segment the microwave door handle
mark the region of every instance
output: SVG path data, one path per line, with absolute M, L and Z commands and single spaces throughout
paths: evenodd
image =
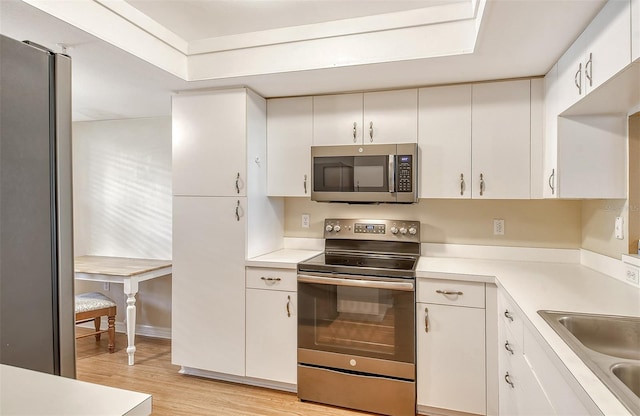
M 390 193 L 394 193 L 396 192 L 395 181 L 396 183 L 395 176 L 395 160 L 396 156 L 394 155 L 389 155 L 388 172 L 389 191 Z

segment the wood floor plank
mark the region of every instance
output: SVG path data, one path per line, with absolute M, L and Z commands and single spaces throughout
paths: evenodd
M 171 346 L 169 340 L 136 336 L 136 345 L 135 366 L 127 365 L 126 343 L 126 335 L 120 333 L 116 335 L 116 351 L 112 354 L 108 354 L 106 336 L 98 344 L 92 336 L 76 340 L 77 364 L 77 379 L 84 381 L 151 394 L 153 398 L 153 416 L 354 416 L 361 416 L 370 414 L 335 407 L 299 401 L 295 394 L 286 392 L 178 374 L 179 367 L 171 364 Z

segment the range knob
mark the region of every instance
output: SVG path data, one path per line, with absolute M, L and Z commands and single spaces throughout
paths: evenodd
M 393 225 L 390 229 L 390 232 L 395 235 L 396 234 L 398 233 L 398 228 L 394 226 Z
M 407 229 L 405 227 L 401 227 L 399 231 L 401 232 L 399 233 L 403 235 L 407 234 Z
M 412 235 L 416 235 L 417 231 L 418 230 L 414 227 L 410 227 L 409 230 L 409 234 Z
M 336 233 L 340 231 L 341 229 L 340 225 L 335 225 L 333 228 L 333 229 Z
M 333 230 L 333 226 L 331 224 L 327 224 L 329 225 L 326 225 L 325 229 L 327 232 L 331 232 Z

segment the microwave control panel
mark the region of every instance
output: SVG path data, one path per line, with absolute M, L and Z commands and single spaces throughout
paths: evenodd
M 412 173 L 413 163 L 411 155 L 397 155 L 397 192 L 412 192 Z

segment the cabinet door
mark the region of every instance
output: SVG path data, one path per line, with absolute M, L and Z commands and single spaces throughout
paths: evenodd
M 247 303 L 246 340 L 246 376 L 251 377 L 285 383 L 295 384 L 297 379 L 297 318 L 296 293 L 286 291 L 251 289 L 247 289 L 246 299 Z
M 485 338 L 485 309 L 417 303 L 417 401 L 418 405 L 486 415 Z M 428 332 L 424 329 L 428 321 Z
M 543 163 L 543 194 L 543 198 L 558 198 L 556 182 L 557 182 L 557 155 L 558 133 L 558 72 L 557 63 L 544 78 L 544 139 L 543 150 L 544 154 Z
M 310 196 L 310 149 L 313 131 L 312 97 L 297 97 L 294 98 L 271 99 L 267 101 L 267 168 L 268 196 Z
M 363 94 L 359 93 L 353 94 L 346 94 L 319 96 L 313 97 L 313 145 L 346 145 L 361 144 L 363 136 Z
M 245 375 L 245 289 L 244 266 L 245 240 L 245 216 L 246 198 L 212 197 L 173 197 L 173 267 L 172 290 L 172 362 L 177 365 L 241 376 Z M 238 208 L 239 222 L 235 214 Z
M 425 88 L 419 89 L 419 150 L 420 198 L 471 198 L 471 85 L 465 85 Z
M 172 100 L 172 137 L 173 194 L 189 196 L 245 196 L 246 148 L 246 90 L 238 89 L 193 95 L 175 95 Z
M 587 45 L 583 56 L 585 80 L 585 89 L 587 93 L 611 78 L 631 62 L 631 34 L 630 25 L 631 20 L 629 0 L 622 1 L 608 1 L 580 37 L 586 37 Z
M 364 93 L 364 131 L 363 138 L 364 144 L 371 143 L 381 144 L 396 143 L 417 143 L 418 111 L 418 89 L 401 90 Z
M 519 80 L 493 83 L 477 84 L 472 86 L 472 172 L 473 182 L 472 197 L 490 199 L 529 199 L 530 193 L 530 80 Z
M 562 112 L 575 103 L 585 95 L 584 62 L 583 63 L 584 51 L 586 48 L 586 39 L 581 35 L 560 58 L 557 63 L 558 67 L 558 78 L 559 82 L 558 91 L 558 102 L 559 112 Z

